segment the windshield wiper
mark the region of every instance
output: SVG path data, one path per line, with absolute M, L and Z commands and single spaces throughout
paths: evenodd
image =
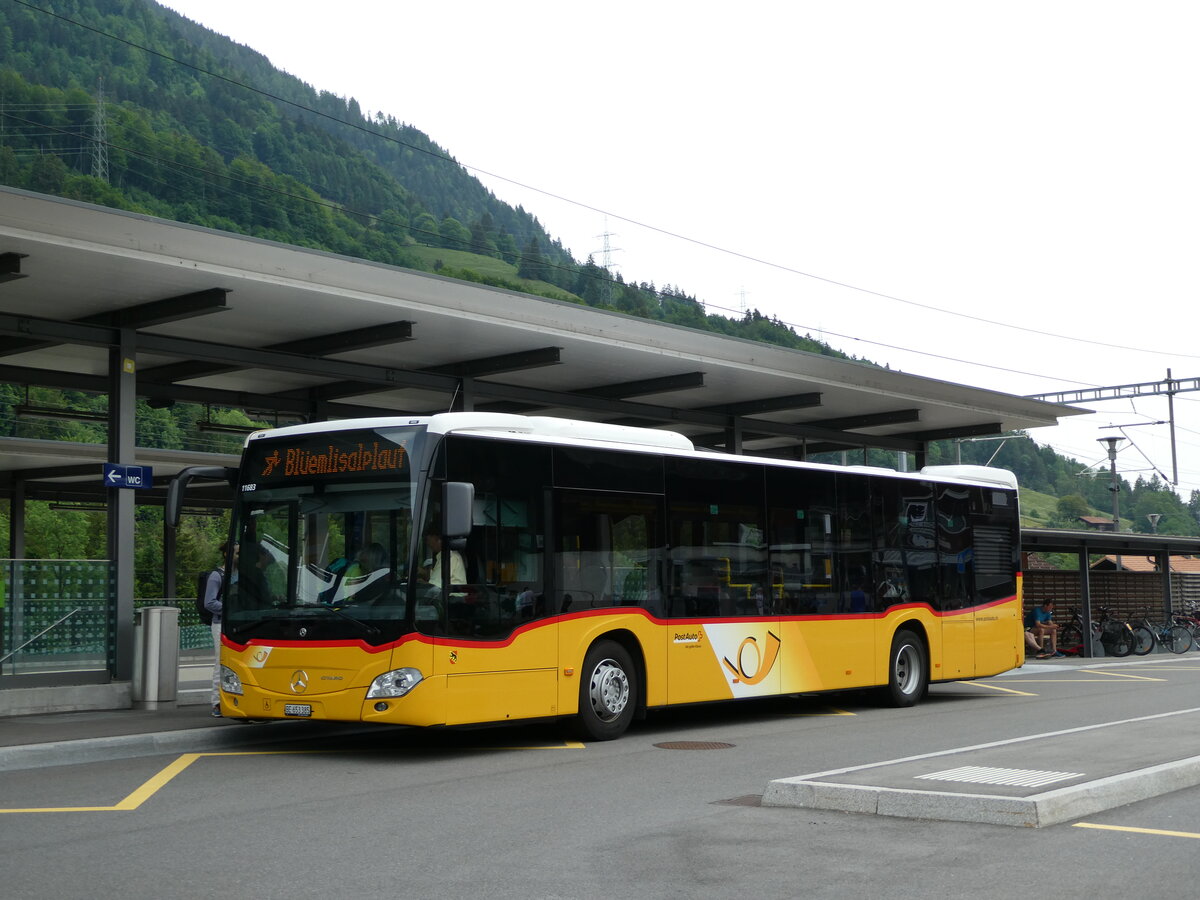
M 298 603 L 288 608 L 299 610 L 323 610 L 334 614 L 354 624 L 367 636 L 376 636 L 381 633 L 379 629 L 372 625 L 346 613 L 340 609 L 323 604 Z M 228 628 L 226 633 L 236 636 L 264 625 L 288 620 L 288 617 L 275 616 L 260 618 Z
M 226 632 L 232 636 L 240 634 L 244 632 L 278 620 L 278 616 L 269 618 L 261 618 L 236 626 L 227 627 Z
M 314 604 L 304 604 L 298 603 L 295 608 L 310 609 L 319 609 L 327 611 L 359 626 L 366 635 L 375 636 L 381 633 L 379 629 L 345 612 L 341 609 L 337 607 L 322 603 Z

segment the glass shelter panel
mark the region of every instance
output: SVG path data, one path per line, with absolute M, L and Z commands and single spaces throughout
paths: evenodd
M 112 665 L 116 622 L 115 615 L 113 565 L 107 560 L 26 560 L 4 560 L 0 572 L 0 675 L 35 675 L 61 672 L 107 671 Z

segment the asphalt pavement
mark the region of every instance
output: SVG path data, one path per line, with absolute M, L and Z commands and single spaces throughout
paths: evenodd
M 1058 823 L 1086 811 L 1107 808 L 1200 783 L 1200 707 L 1176 712 L 1177 725 L 1148 732 L 1139 718 L 957 749 L 930 756 L 888 760 L 871 765 L 804 775 L 784 772 L 765 786 L 763 805 L 864 812 L 920 818 L 978 821 L 1038 827 Z M 213 717 L 206 703 L 157 708 L 51 713 L 0 718 L 0 772 L 176 753 L 210 752 L 278 742 L 312 740 L 366 728 L 362 725 L 280 721 L 251 724 Z M 1066 658 L 1034 661 L 1008 675 L 1067 674 L 1071 670 L 1136 666 L 1139 661 Z M 1192 658 L 1157 655 L 1147 662 L 1189 664 Z M 1071 772 L 1062 772 L 1052 762 L 1071 758 Z M 1005 675 L 991 682 L 1003 686 Z
M 341 723 L 327 724 L 295 721 L 254 722 L 213 717 L 208 701 L 211 667 L 188 662 L 180 666 L 177 703 L 160 704 L 154 709 L 117 709 L 0 716 L 0 772 L 174 753 L 215 751 L 258 744 L 310 739 L 360 729 L 362 725 Z

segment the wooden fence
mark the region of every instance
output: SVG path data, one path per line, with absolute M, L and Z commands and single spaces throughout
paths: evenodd
M 1146 610 L 1155 618 L 1165 614 L 1161 575 L 1155 572 L 1093 571 L 1088 574 L 1093 614 L 1099 608 L 1109 608 L 1117 618 L 1127 618 Z M 1079 571 L 1070 570 L 1032 570 L 1024 572 L 1024 597 L 1026 610 L 1046 600 L 1054 600 L 1060 609 L 1059 619 L 1065 619 L 1063 612 L 1070 607 L 1082 608 Z M 1187 601 L 1200 602 L 1200 576 L 1189 574 L 1171 576 L 1172 604 L 1176 612 L 1184 610 Z

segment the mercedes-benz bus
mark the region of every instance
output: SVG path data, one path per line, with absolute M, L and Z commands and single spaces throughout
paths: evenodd
M 675 432 L 562 419 L 485 413 L 366 418 L 262 430 L 246 438 L 240 469 L 192 468 L 171 483 L 167 517 L 176 523 L 190 480 L 226 478 L 237 491 L 230 527 L 240 553 L 227 567 L 220 666 L 221 710 L 227 718 L 294 719 L 432 726 L 566 720 L 586 739 L 614 739 L 648 711 L 681 704 L 873 688 L 884 702 L 903 707 L 920 701 L 931 683 L 995 675 L 1023 664 L 1017 486 L 1011 472 L 983 467 L 928 467 L 912 474 L 702 451 Z

